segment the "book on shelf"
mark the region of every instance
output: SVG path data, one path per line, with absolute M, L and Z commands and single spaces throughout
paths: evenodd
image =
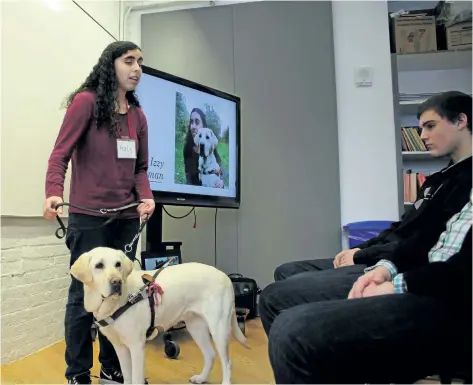
M 410 127 L 402 127 L 402 152 L 424 152 L 428 151 L 425 145 L 420 136 L 421 135 L 421 131 L 420 127 L 414 126 Z
M 403 174 L 404 180 L 404 203 L 412 203 L 416 201 L 419 192 L 422 186 L 426 179 L 431 173 L 414 173 L 410 170 L 406 170 L 408 171 Z

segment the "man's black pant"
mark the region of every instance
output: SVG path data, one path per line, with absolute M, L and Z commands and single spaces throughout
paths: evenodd
M 286 263 L 279 266 L 275 269 L 274 276 L 275 281 L 279 281 L 290 277 L 294 275 L 306 272 L 315 272 L 325 270 L 334 270 L 333 261 L 334 263 L 334 258 L 327 258 L 323 259 L 316 259 L 296 261 Z M 363 265 L 355 265 L 358 266 L 362 266 L 361 271 L 367 266 Z
M 72 280 L 69 290 L 65 318 L 65 331 L 66 349 L 65 358 L 67 366 L 66 373 L 66 378 L 71 378 L 80 374 L 89 373 L 93 365 L 93 349 L 91 331 L 91 327 L 93 323 L 93 315 L 84 309 L 84 295 L 83 284 L 71 276 Z M 96 247 L 109 247 L 124 250 L 125 245 L 130 242 L 139 229 L 140 224 L 139 219 L 117 219 L 105 226 L 94 230 L 77 231 L 73 229 L 96 228 L 105 222 L 107 218 L 71 213 L 69 218 L 66 242 L 71 254 L 70 266 L 74 263 L 82 254 Z M 99 360 L 104 368 L 115 369 L 120 369 L 119 361 L 111 343 L 99 332 L 100 351 Z M 135 242 L 131 252 L 126 255 L 134 261 L 137 247 Z
M 261 294 L 259 304 L 262 323 L 269 340 L 269 355 L 276 382 L 281 384 L 296 383 L 412 383 L 427 376 L 436 374 L 457 364 L 459 357 L 471 361 L 471 318 L 467 321 L 463 318 L 455 316 L 447 305 L 432 299 L 411 294 L 398 294 L 350 300 L 346 299 L 353 284 L 362 273 L 365 266 L 357 265 L 336 269 L 311 269 L 306 266 L 298 271 L 305 271 L 297 274 L 297 264 L 286 264 L 275 273 L 287 272 L 288 276 L 266 287 Z M 465 346 L 470 348 L 461 350 Z

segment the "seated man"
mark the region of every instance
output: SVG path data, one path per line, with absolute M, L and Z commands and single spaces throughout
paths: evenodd
M 470 200 L 461 211 L 452 217 L 437 243 L 426 256 L 407 253 L 402 270 L 392 262 L 384 261 L 360 278 L 353 286 L 348 299 L 307 303 L 287 309 L 276 318 L 269 332 L 269 356 L 277 384 L 358 383 L 413 383 L 427 376 L 454 369 L 471 367 L 472 309 L 472 203 Z
M 443 157 L 450 158 L 450 162 L 446 168 L 428 177 L 424 183 L 415 203 L 403 216 L 401 220 L 392 224 L 389 229 L 382 232 L 377 236 L 359 245 L 355 249 L 343 250 L 333 259 L 317 259 L 285 263 L 276 269 L 274 275 L 275 281 L 280 281 L 303 272 L 316 272 L 323 271 L 323 275 L 318 274 L 319 279 L 331 280 L 332 274 L 339 276 L 345 274 L 356 277 L 363 272 L 364 268 L 375 264 L 383 258 L 389 259 L 395 251 L 398 244 L 412 236 L 427 224 L 432 226 L 432 220 L 443 226 L 450 216 L 461 208 L 468 198 L 472 172 L 471 153 L 466 142 L 471 142 L 471 111 L 472 99 L 470 95 L 455 91 L 441 93 L 432 97 L 420 106 L 418 116 L 422 130 L 422 138 L 428 147 L 433 157 Z M 338 268 L 347 266 L 353 266 L 342 271 L 334 272 L 333 267 Z M 465 115 L 466 123 L 458 122 L 459 115 Z M 432 219 L 433 211 L 437 215 Z
M 415 358 L 425 356 L 424 352 L 439 352 L 452 337 L 453 330 L 460 330 L 460 317 L 449 315 L 459 301 L 453 301 L 451 289 L 465 283 L 462 276 L 448 287 L 428 279 L 435 276 L 439 263 L 431 263 L 426 268 L 430 256 L 435 262 L 435 242 L 442 242 L 447 220 L 464 208 L 471 213 L 470 199 L 471 185 L 471 97 L 469 97 L 469 110 L 462 93 L 456 99 L 456 104 L 448 105 L 455 98 L 451 94 L 439 104 L 438 100 L 447 94 L 442 94 L 426 102 L 438 107 L 427 107 L 420 115 L 423 137 L 435 154 L 450 153 L 453 164 L 435 176 L 442 179 L 436 190 L 424 189 L 424 202 L 417 203 L 417 213 L 405 216 L 398 227 L 407 226 L 414 234 L 395 244 L 390 253 L 383 255 L 378 266 L 353 285 L 363 272 L 361 266 L 349 266 L 342 269 L 325 270 L 316 274 L 309 272 L 276 282 L 265 288 L 260 298 L 260 313 L 264 328 L 269 338 L 271 363 L 278 383 L 359 382 L 409 382 L 438 371 L 440 354 L 431 358 L 428 365 L 422 366 Z M 455 261 L 465 262 L 465 256 L 470 255 L 463 274 L 467 272 L 471 281 L 471 229 L 462 249 L 455 258 L 451 258 L 454 268 L 450 270 L 446 262 L 440 265 L 446 279 L 451 279 L 451 271 L 455 271 Z M 393 284 L 384 282 L 389 268 L 398 287 L 405 288 L 402 280 L 410 276 L 407 286 L 414 285 L 410 294 L 357 299 L 370 293 L 387 294 Z M 386 347 L 387 353 L 378 355 L 378 344 Z M 448 322 L 455 322 L 451 330 L 441 330 Z M 439 339 L 433 339 L 432 332 L 439 332 Z M 343 366 L 342 370 L 335 371 L 335 363 Z M 444 203 L 438 200 L 439 195 L 443 195 Z M 449 257 L 452 250 L 443 251 Z M 384 312 L 376 315 L 376 310 Z M 470 171 L 457 172 L 461 169 Z

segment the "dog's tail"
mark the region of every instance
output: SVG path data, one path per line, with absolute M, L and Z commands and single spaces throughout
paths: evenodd
M 247 344 L 247 340 L 245 336 L 241 330 L 238 324 L 235 309 L 233 309 L 232 314 L 232 331 L 235 338 L 241 345 L 248 349 L 251 349 L 249 345 Z

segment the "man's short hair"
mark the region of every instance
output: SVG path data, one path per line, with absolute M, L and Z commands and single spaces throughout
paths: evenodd
M 419 120 L 423 113 L 429 110 L 433 110 L 442 118 L 447 120 L 452 123 L 457 123 L 460 114 L 465 114 L 467 118 L 467 127 L 471 134 L 472 131 L 472 96 L 458 91 L 448 91 L 446 92 L 438 93 L 427 100 L 420 105 L 418 110 L 417 117 Z

